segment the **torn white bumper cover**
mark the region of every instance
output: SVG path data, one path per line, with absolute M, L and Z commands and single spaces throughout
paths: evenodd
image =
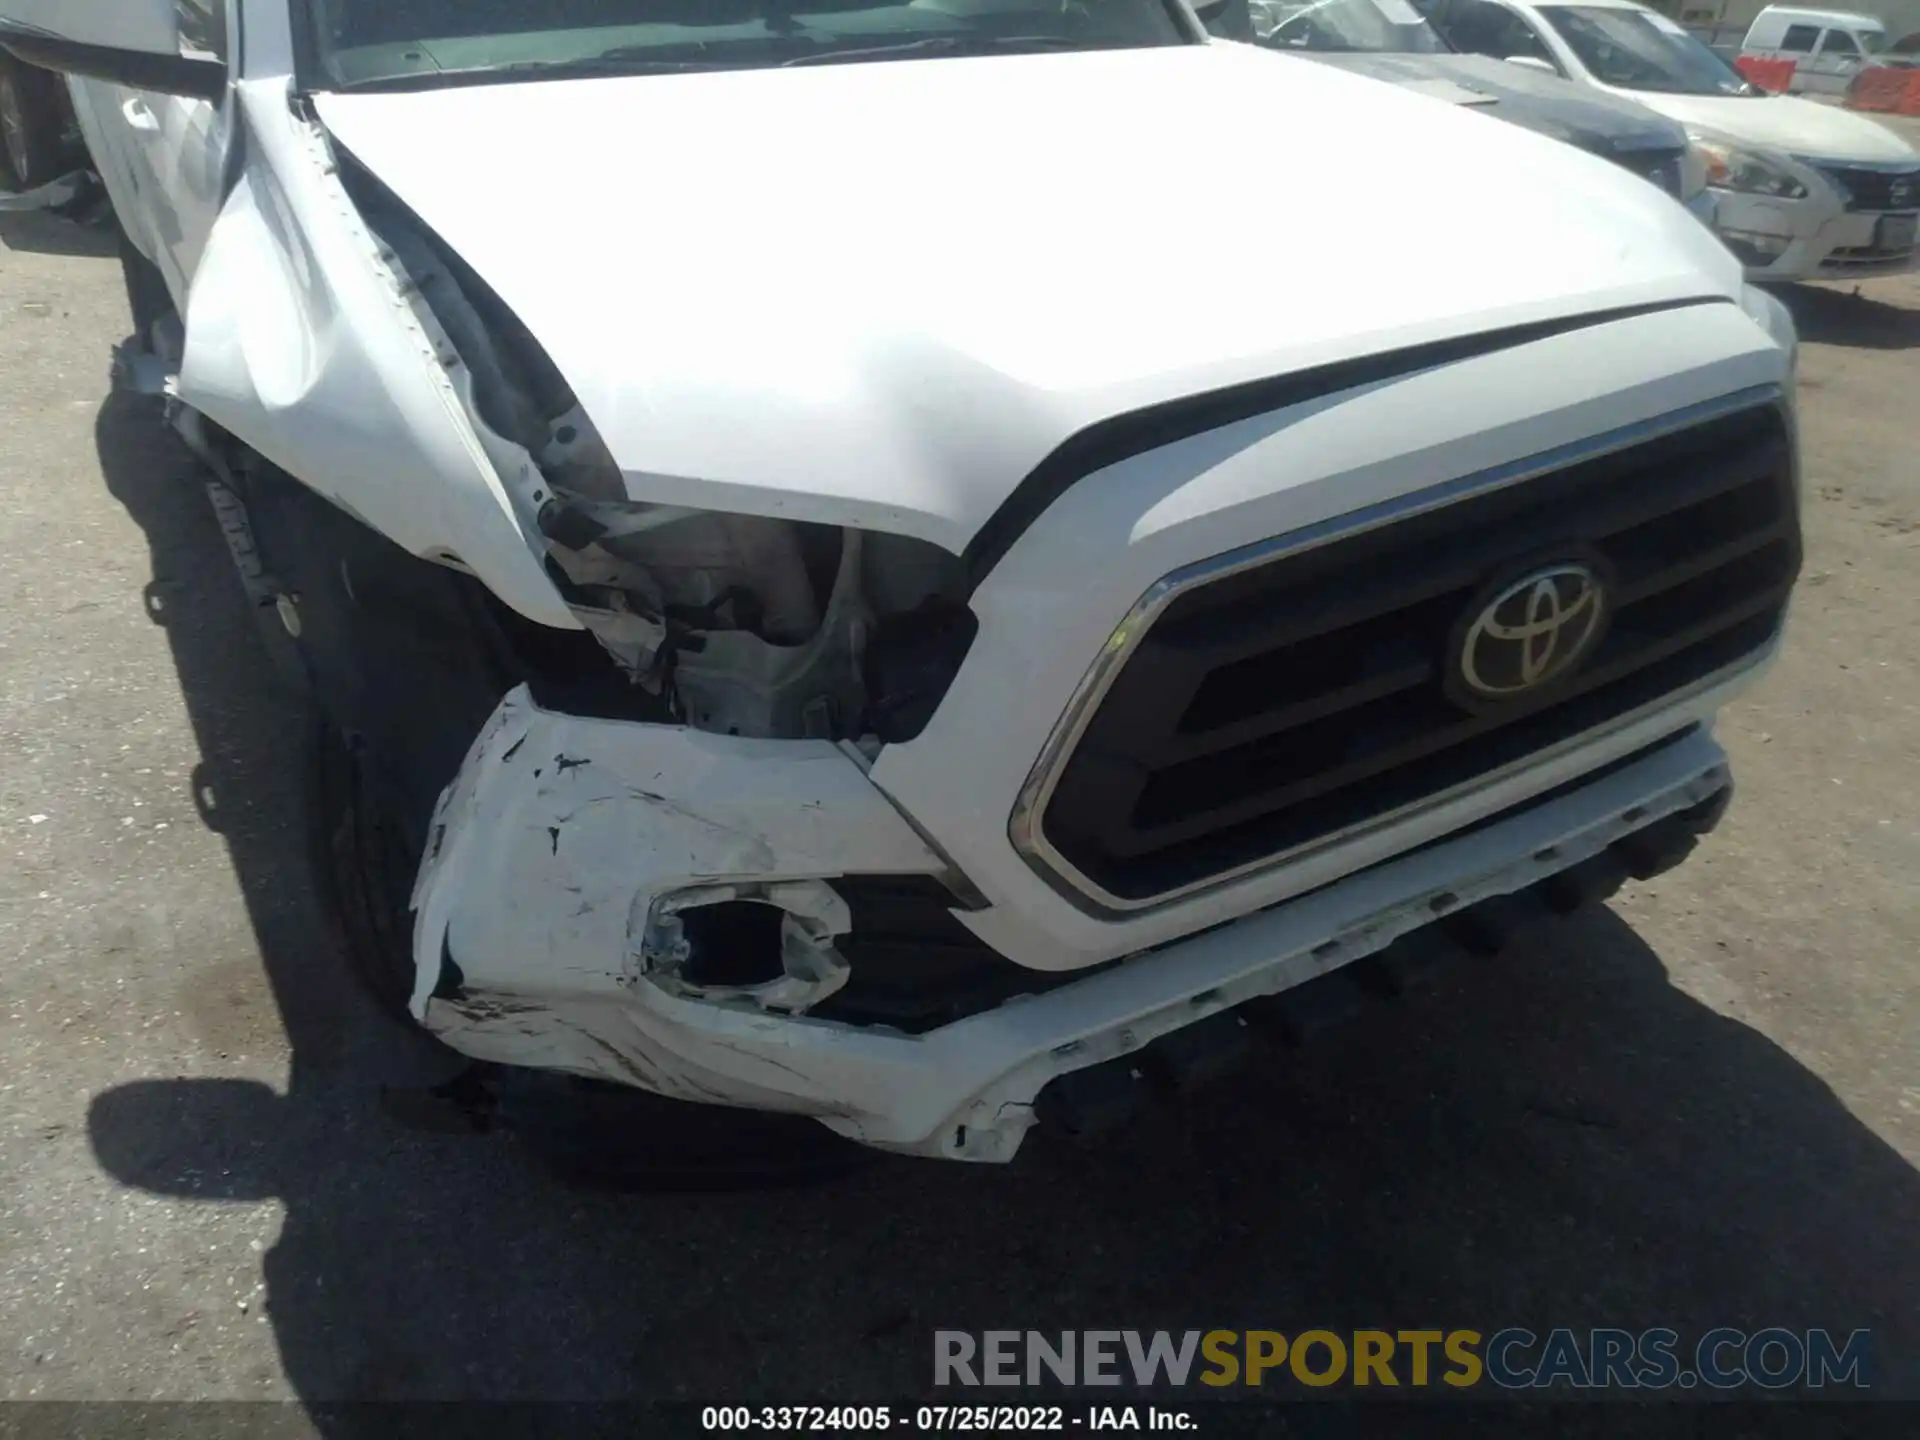
M 669 727 L 568 717 L 539 709 L 522 689 L 504 700 L 442 801 L 416 891 L 417 1017 L 452 1048 L 476 1058 L 608 1079 L 687 1099 L 812 1115 L 840 1134 L 888 1150 L 984 1161 L 1009 1160 L 1034 1120 L 1035 1097 L 1055 1077 L 1134 1054 L 1163 1036 L 1250 1000 L 1290 989 L 1379 950 L 1439 916 L 1539 884 L 1675 817 L 1709 811 L 1730 783 L 1723 751 L 1699 728 L 1495 821 L 1367 870 L 1291 902 L 918 1035 L 797 1014 L 846 978 L 831 941 L 849 922 L 830 885 L 836 875 L 937 874 L 943 865 L 846 752 L 828 742 L 744 740 Z M 760 984 L 707 989 L 687 983 L 678 917 L 691 905 L 752 898 L 782 909 L 780 974 Z

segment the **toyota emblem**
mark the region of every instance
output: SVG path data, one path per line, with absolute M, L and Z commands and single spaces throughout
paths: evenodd
M 1609 616 L 1607 586 L 1596 566 L 1572 559 L 1535 567 L 1516 578 L 1487 587 L 1470 605 L 1457 632 L 1448 678 L 1450 693 L 1469 709 L 1481 709 L 1539 695 L 1573 673 L 1602 639 Z

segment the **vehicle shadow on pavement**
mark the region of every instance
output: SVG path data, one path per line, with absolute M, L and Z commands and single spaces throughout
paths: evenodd
M 1920 309 L 1904 307 L 1852 290 L 1816 285 L 1787 285 L 1773 291 L 1790 310 L 1802 342 L 1885 350 L 1902 350 L 1920 347 Z
M 31 211 L 11 213 L 0 211 L 0 247 L 11 251 L 65 256 L 114 257 L 118 255 L 117 232 L 110 226 L 85 226 L 50 211 Z
M 165 626 L 202 756 L 206 812 L 228 843 L 293 1056 L 285 1094 L 248 1081 L 154 1077 L 94 1097 L 89 1129 L 97 1160 L 116 1180 L 169 1197 L 284 1205 L 283 1233 L 265 1257 L 266 1308 L 291 1385 L 306 1403 L 397 1398 L 878 1400 L 928 1392 L 934 1328 L 1241 1328 L 1670 1326 L 1689 1339 L 1714 1326 L 1873 1329 L 1884 1390 L 1920 1393 L 1920 1176 L 1788 1052 L 1674 988 L 1659 957 L 1607 910 L 1550 926 L 1495 961 L 1471 961 L 1299 1051 L 1274 1051 L 1203 1096 L 1157 1109 L 1121 1136 L 1080 1148 L 1038 1132 L 1012 1168 L 892 1160 L 827 1187 L 714 1196 L 618 1194 L 565 1187 L 504 1136 L 436 1136 L 398 1128 L 377 1105 L 378 1084 L 442 1073 L 443 1059 L 360 1000 L 310 898 L 301 812 L 299 711 L 277 695 L 193 466 L 143 400 L 114 397 L 98 419 L 99 456 L 111 490 L 145 529 L 154 558 L 148 610 Z M 353 1433 L 355 1411 L 314 1411 L 323 1429 Z

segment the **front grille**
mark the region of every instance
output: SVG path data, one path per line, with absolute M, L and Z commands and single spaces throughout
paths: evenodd
M 1898 172 L 1842 167 L 1824 167 L 1824 172 L 1839 185 L 1847 199 L 1847 209 L 1855 211 L 1896 211 L 1920 209 L 1920 169 Z
M 1801 556 L 1790 442 L 1780 409 L 1767 403 L 1218 578 L 1179 593 L 1159 615 L 1108 687 L 1056 781 L 1039 823 L 1051 850 L 1093 884 L 1119 900 L 1136 903 L 1191 886 L 1416 805 L 1645 706 L 1750 657 L 1774 636 Z M 1443 686 L 1450 636 L 1484 583 L 1521 561 L 1565 555 L 1575 546 L 1611 570 L 1612 626 L 1572 679 L 1545 697 L 1475 714 L 1454 704 Z
M 1906 248 L 1895 249 L 1872 246 L 1855 246 L 1834 248 L 1822 262 L 1822 268 L 1840 271 L 1855 267 L 1876 266 L 1907 262 L 1912 258 L 1913 250 Z
M 1612 153 L 1611 157 L 1620 165 L 1654 184 L 1667 193 L 1678 197 L 1681 189 L 1682 152 L 1663 149 L 1642 149 Z

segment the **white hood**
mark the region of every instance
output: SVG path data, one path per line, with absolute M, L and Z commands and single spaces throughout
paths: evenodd
M 334 136 L 466 259 L 540 339 L 600 429 L 637 498 L 897 531 L 959 551 L 1027 472 L 1071 434 L 1100 419 L 1170 398 L 1442 337 L 1609 307 L 1739 291 L 1739 265 L 1688 213 L 1636 177 L 1553 141 L 1363 78 L 1239 45 L 1120 52 L 912 61 L 319 97 L 319 114 Z
M 1680 123 L 1711 130 L 1734 142 L 1815 159 L 1877 163 L 1910 162 L 1920 168 L 1920 156 L 1901 136 L 1862 114 L 1792 96 L 1746 97 L 1670 95 L 1636 91 L 1617 91 Z

